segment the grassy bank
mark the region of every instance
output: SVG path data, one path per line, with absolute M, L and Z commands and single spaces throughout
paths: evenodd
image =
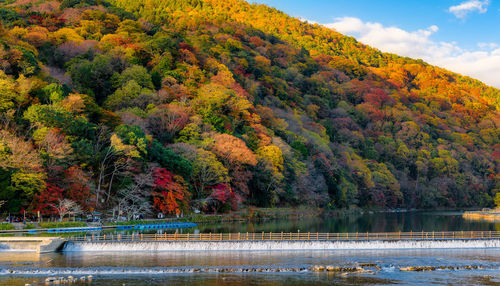
M 84 227 L 88 225 L 84 222 L 42 222 L 38 224 L 40 228 L 60 228 L 79 227 Z
M 0 230 L 11 230 L 15 229 L 15 226 L 13 224 L 7 223 L 4 223 L 0 224 Z
M 314 217 L 322 213 L 322 210 L 315 208 L 300 207 L 298 208 L 248 208 L 225 214 L 193 214 L 177 218 L 167 218 L 159 220 L 135 220 L 123 222 L 110 223 L 106 225 L 123 225 L 146 224 L 156 223 L 177 222 L 211 223 L 238 221 L 248 221 L 272 219 L 283 218 L 291 218 Z

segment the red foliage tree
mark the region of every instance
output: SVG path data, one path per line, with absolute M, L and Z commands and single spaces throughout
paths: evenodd
M 391 104 L 393 103 L 393 99 L 383 90 L 379 88 L 372 88 L 368 93 L 364 95 L 364 100 L 377 108 L 381 108 L 383 105 L 387 104 Z
M 90 197 L 90 189 L 88 185 L 90 180 L 89 175 L 85 173 L 82 169 L 77 166 L 73 166 L 64 171 L 64 179 L 65 187 L 64 196 L 69 199 L 79 204 L 82 208 L 87 210 L 91 207 L 90 202 L 93 201 Z
M 164 213 L 179 215 L 182 211 L 187 209 L 189 198 L 189 193 L 186 188 L 186 184 L 181 176 L 176 175 L 163 168 L 156 168 L 153 170 L 154 184 L 154 190 L 153 195 L 154 207 L 158 210 Z
M 63 18 L 61 18 L 51 14 L 47 14 L 43 15 L 31 15 L 28 21 L 30 24 L 45 27 L 50 31 L 54 31 L 64 26 L 66 20 Z
M 226 184 L 218 184 L 211 188 L 211 194 L 207 199 L 209 203 L 208 203 L 207 207 L 212 211 L 217 211 L 226 212 L 230 210 L 237 210 L 238 204 L 241 200 L 235 192 L 233 192 L 231 188 Z
M 35 195 L 35 199 L 33 201 L 34 206 L 33 209 L 35 212 L 40 211 L 44 215 L 49 215 L 58 214 L 54 206 L 57 202 L 63 198 L 63 190 L 56 186 L 51 184 L 47 184 L 46 188 L 41 192 L 39 194 Z

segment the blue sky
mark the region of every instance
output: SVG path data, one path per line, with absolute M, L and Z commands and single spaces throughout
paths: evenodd
M 474 77 L 496 87 L 500 87 L 500 0 L 421 0 L 413 1 L 391 0 L 378 1 L 359 0 L 257 0 L 252 2 L 266 4 L 283 11 L 292 16 L 323 24 L 340 32 L 355 37 L 360 41 L 385 51 L 415 58 L 421 58 L 432 64 L 438 65 L 453 71 Z

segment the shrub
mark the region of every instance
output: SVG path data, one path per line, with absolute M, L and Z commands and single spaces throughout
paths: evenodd
M 36 225 L 28 223 L 24 226 L 24 229 L 35 229 L 37 228 Z
M 11 230 L 15 229 L 14 225 L 9 223 L 3 223 L 1 224 L 0 225 L 0 230 Z

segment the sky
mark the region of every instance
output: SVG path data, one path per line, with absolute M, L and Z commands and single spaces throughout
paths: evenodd
M 322 24 L 339 32 L 354 37 L 359 41 L 382 51 L 424 60 L 429 63 L 449 70 L 476 78 L 492 86 L 500 88 L 500 0 L 416 0 L 412 1 L 392 0 L 257 0 L 249 2 L 266 4 L 283 11 L 292 16 L 311 22 Z

